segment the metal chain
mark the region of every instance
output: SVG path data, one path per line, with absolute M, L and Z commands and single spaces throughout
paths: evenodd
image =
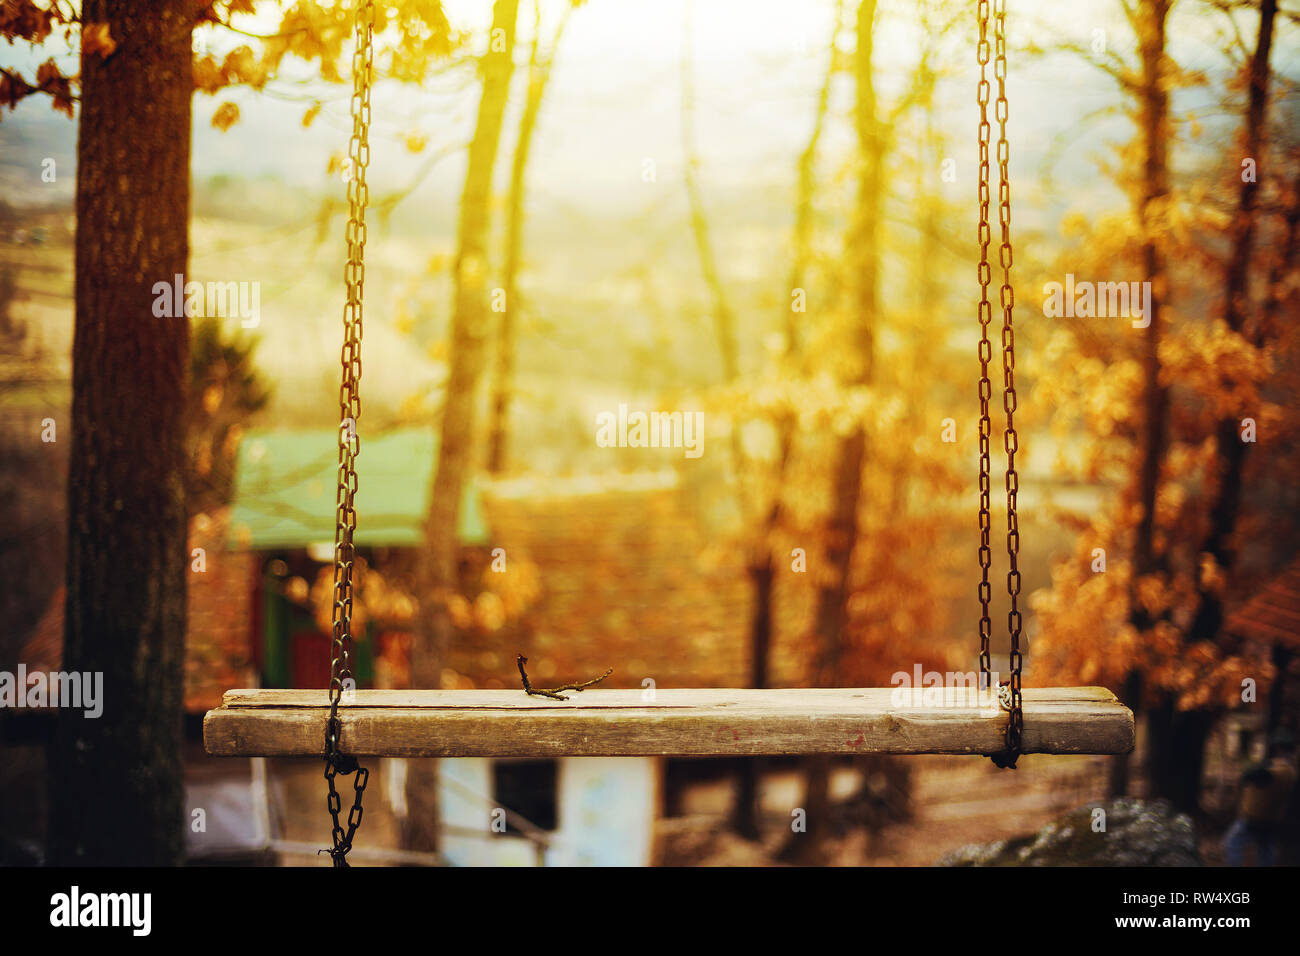
M 346 302 L 343 313 L 344 336 L 341 355 L 342 377 L 339 395 L 340 408 L 338 485 L 336 499 L 336 536 L 332 619 L 331 672 L 329 688 L 330 710 L 326 730 L 324 775 L 328 786 L 327 804 L 332 820 L 332 847 L 328 851 L 336 867 L 348 867 L 346 858 L 363 815 L 362 800 L 369 774 L 354 758 L 340 753 L 341 722 L 337 714 L 345 683 L 353 680 L 351 665 L 355 513 L 355 497 L 358 485 L 355 463 L 360 447 L 357 425 L 361 412 L 359 384 L 362 373 L 361 346 L 363 328 L 364 250 L 366 239 L 365 211 L 368 201 L 366 170 L 369 162 L 370 86 L 373 52 L 374 10 L 372 0 L 359 0 L 356 16 L 351 111 L 353 126 L 348 155 L 348 184 L 347 263 L 345 267 Z M 348 815 L 346 831 L 340 823 L 341 801 L 334 779 L 339 774 L 354 774 L 354 802 Z
M 1018 606 L 1022 580 L 1018 568 L 1019 537 L 1017 508 L 1018 476 L 1014 463 L 1019 441 L 1013 420 L 1018 401 L 1014 381 L 1015 356 L 1013 319 L 1014 297 L 1010 271 L 1013 261 L 1010 227 L 1009 145 L 1007 139 L 1005 0 L 992 0 L 994 27 L 994 74 L 999 88 L 994 112 L 999 126 L 997 149 L 999 176 L 1000 263 L 1002 267 L 1000 302 L 1002 313 L 1003 402 L 1006 415 L 1004 446 L 1006 453 L 1008 588 L 1010 607 L 1008 615 L 1010 677 L 1005 691 L 998 695 L 1009 713 L 1004 752 L 992 756 L 999 766 L 1014 767 L 1024 739 L 1021 682 L 1023 658 L 1020 648 L 1022 617 Z M 991 421 L 989 416 L 991 344 L 988 335 L 991 313 L 988 291 L 991 280 L 988 249 L 991 242 L 989 168 L 989 144 L 991 133 L 987 112 L 991 89 L 985 72 L 989 57 L 988 31 L 990 0 L 979 0 L 976 11 L 979 25 L 978 59 L 980 64 L 979 193 L 980 210 L 979 239 L 982 254 L 979 268 L 981 341 L 979 351 L 981 367 L 980 476 L 981 653 L 979 662 L 985 687 L 991 680 L 989 660 L 990 620 L 990 449 Z
M 1015 357 L 1013 320 L 1014 290 L 1011 282 L 1012 250 L 1010 227 L 1009 147 L 1006 132 L 1008 114 L 1005 15 L 1006 0 L 994 0 L 995 30 L 995 53 L 994 72 L 998 82 L 998 97 L 994 111 L 999 124 L 998 159 L 1000 175 L 999 204 L 1000 208 L 1002 281 L 1004 398 L 1006 425 L 1004 439 L 1007 461 L 1005 481 L 1007 497 L 1007 548 L 1009 560 L 1007 583 L 1010 600 L 1008 623 L 1010 638 L 1009 658 L 1011 702 L 1007 736 L 1007 748 L 1013 755 L 1019 753 L 1022 741 L 1023 721 L 1021 683 L 1023 658 L 1020 648 L 1022 620 L 1018 605 L 1022 579 L 1018 568 L 1019 536 L 1017 507 L 1018 475 L 1015 465 L 1018 437 L 1014 423 L 1017 400 L 1014 377 Z
M 981 374 L 979 385 L 980 412 L 979 431 L 980 466 L 979 491 L 979 524 L 981 539 L 979 558 L 981 570 L 979 597 L 981 607 L 979 659 L 982 689 L 989 690 L 991 682 L 990 642 L 991 636 L 990 606 L 991 602 L 990 570 L 991 566 L 990 461 L 991 421 L 989 411 L 992 384 L 989 377 L 991 305 L 988 292 L 991 281 L 991 269 L 988 254 L 991 238 L 989 219 L 990 196 L 989 177 L 989 153 L 991 130 L 987 110 L 991 88 L 985 71 L 990 58 L 990 45 L 987 35 L 989 15 L 989 0 L 979 0 L 977 13 L 979 28 L 977 51 L 980 73 L 977 96 L 980 111 L 979 134 L 979 216 L 978 239 L 980 250 L 978 277 L 980 286 L 979 321 L 981 332 L 979 355 Z

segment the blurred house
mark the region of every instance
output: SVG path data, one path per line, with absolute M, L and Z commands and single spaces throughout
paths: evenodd
M 1231 819 L 1237 804 L 1241 774 L 1250 765 L 1265 758 L 1270 738 L 1279 727 L 1300 731 L 1300 556 L 1234 606 L 1223 627 L 1226 638 L 1253 660 L 1269 660 L 1273 666 L 1273 678 L 1260 700 L 1242 701 L 1220 716 L 1206 742 L 1206 763 L 1201 800 L 1202 808 Z M 1293 799 L 1292 817 L 1300 813 L 1300 792 Z
M 1270 658 L 1276 673 L 1269 692 L 1265 730 L 1270 734 L 1279 727 L 1286 727 L 1293 731 L 1300 731 L 1300 557 L 1299 556 L 1230 614 L 1224 628 L 1226 633 L 1253 646 L 1257 656 Z
M 226 547 L 251 561 L 249 623 L 252 661 L 260 687 L 324 688 L 329 682 L 329 625 L 320 613 L 331 605 L 312 592 L 332 570 L 336 519 L 337 437 L 333 430 L 251 431 L 244 436 L 237 459 L 234 497 L 228 521 Z M 357 528 L 354 540 L 359 555 L 370 566 L 401 563 L 422 542 L 437 448 L 431 428 L 406 428 L 363 437 L 358 459 Z M 383 619 L 363 612 L 354 618 L 354 669 L 360 687 L 375 686 L 375 660 L 393 636 L 385 631 Z M 476 482 L 467 486 L 460 508 L 459 540 L 466 547 L 487 545 L 489 537 Z M 408 602 L 391 616 L 409 621 L 415 607 Z M 397 682 L 381 682 L 379 686 L 407 686 Z
M 526 654 L 530 676 L 538 686 L 587 679 L 614 667 L 603 686 L 650 690 L 671 687 L 731 687 L 747 685 L 752 589 L 726 504 L 683 484 L 675 470 L 515 478 L 484 483 L 484 503 L 495 547 L 503 549 L 508 571 L 520 563 L 535 574 L 539 586 L 525 613 L 496 630 L 468 628 L 449 653 L 444 679 L 464 687 L 517 687 L 514 653 Z M 681 791 L 694 781 L 727 778 L 735 762 L 715 759 L 639 758 L 567 758 L 556 761 L 444 760 L 443 804 L 446 855 L 460 862 L 524 863 L 531 857 L 556 865 L 645 865 L 652 861 L 654 821 L 678 808 Z M 806 589 L 796 588 L 787 574 L 779 582 L 772 672 L 777 683 L 797 684 L 806 676 L 795 638 L 811 613 Z M 511 806 L 543 832 L 493 844 L 457 835 L 467 829 L 487 830 L 491 805 Z
M 746 682 L 749 586 L 740 557 L 719 528 L 727 517 L 700 513 L 700 498 L 679 486 L 675 471 L 471 483 L 461 504 L 459 536 L 462 544 L 460 635 L 443 665 L 442 687 L 517 687 L 516 653 L 525 653 L 538 685 L 591 676 L 613 666 L 608 686 L 740 686 Z M 237 565 L 243 581 L 247 665 L 260 686 L 325 687 L 328 681 L 328 621 L 322 618 L 332 565 L 336 456 L 333 431 L 250 431 L 241 443 L 231 513 L 209 529 L 224 537 L 226 551 L 217 561 Z M 666 775 L 664 761 L 650 758 L 569 758 L 535 761 L 465 758 L 440 761 L 441 855 L 452 864 L 648 864 Z M 360 686 L 409 687 L 414 609 L 409 595 L 415 549 L 421 544 L 437 442 L 429 428 L 409 428 L 363 438 L 359 467 L 357 546 L 368 570 L 359 578 L 355 665 Z M 190 663 L 207 671 L 206 655 L 231 655 L 222 625 L 209 637 L 210 618 L 192 621 Z M 385 758 L 375 774 L 393 817 L 404 816 L 405 761 Z M 778 641 L 776 674 L 788 680 L 802 677 L 797 656 Z M 192 699 L 211 707 L 224 687 L 214 685 Z M 231 666 L 211 668 L 228 678 Z
M 734 515 L 669 470 L 471 482 L 461 506 L 462 591 L 467 599 L 459 638 L 444 663 L 442 687 L 518 687 L 515 655 L 522 652 L 538 687 L 590 677 L 614 667 L 606 686 L 640 688 L 745 686 L 752 595 L 742 550 L 733 545 Z M 319 760 L 220 760 L 204 755 L 198 735 L 201 718 L 230 687 L 325 687 L 328 683 L 328 602 L 320 600 L 331 579 L 337 453 L 333 431 L 250 430 L 241 443 L 231 507 L 192 521 L 188 644 L 185 664 L 187 727 L 187 810 L 203 810 L 204 828 L 187 833 L 192 859 L 256 861 L 304 851 L 323 818 Z M 449 759 L 440 761 L 441 857 L 459 865 L 646 865 L 652 860 L 656 818 L 673 811 L 679 789 L 697 779 L 722 779 L 733 769 L 726 761 L 627 757 L 544 760 Z M 409 687 L 414 608 L 404 591 L 422 535 L 437 448 L 432 428 L 409 428 L 363 438 L 359 464 L 357 551 L 369 570 L 360 578 L 354 666 L 360 686 Z M 811 612 L 805 588 L 778 574 L 777 617 L 772 653 L 773 683 L 798 685 L 805 677 L 797 639 Z M 406 761 L 375 761 L 365 823 L 373 843 L 394 845 L 405 806 Z M 58 669 L 61 648 L 62 592 L 29 642 L 30 664 Z

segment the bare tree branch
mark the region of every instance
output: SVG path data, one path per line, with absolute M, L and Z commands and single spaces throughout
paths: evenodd
M 613 673 L 612 667 L 600 676 L 581 683 L 571 683 L 548 689 L 533 688 L 530 682 L 525 669 L 527 658 L 521 654 L 517 656 L 517 664 L 520 674 L 523 688 L 528 695 L 541 696 L 563 701 L 569 699 L 560 692 L 567 690 L 580 692 L 587 688 L 603 681 Z

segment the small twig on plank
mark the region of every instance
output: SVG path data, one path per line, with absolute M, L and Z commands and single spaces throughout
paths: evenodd
M 523 688 L 528 695 L 541 696 L 563 701 L 569 699 L 560 692 L 568 690 L 580 692 L 586 688 L 602 682 L 614 672 L 612 667 L 599 677 L 580 683 L 572 683 L 549 689 L 536 688 L 532 687 L 525 669 L 527 658 L 522 655 L 517 655 L 517 663 L 521 678 Z

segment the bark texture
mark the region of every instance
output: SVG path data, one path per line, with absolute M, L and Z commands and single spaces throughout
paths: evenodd
M 64 671 L 103 672 L 103 714 L 89 720 L 78 710 L 63 709 L 50 755 L 50 861 L 58 865 L 168 865 L 181 861 L 183 801 L 180 750 L 187 578 L 184 431 L 189 325 L 185 316 L 155 317 L 153 285 L 185 273 L 188 253 L 192 4 L 175 0 L 92 0 L 84 5 L 83 21 L 107 23 L 117 46 L 112 56 L 83 55 L 76 200 L 75 301 Z

